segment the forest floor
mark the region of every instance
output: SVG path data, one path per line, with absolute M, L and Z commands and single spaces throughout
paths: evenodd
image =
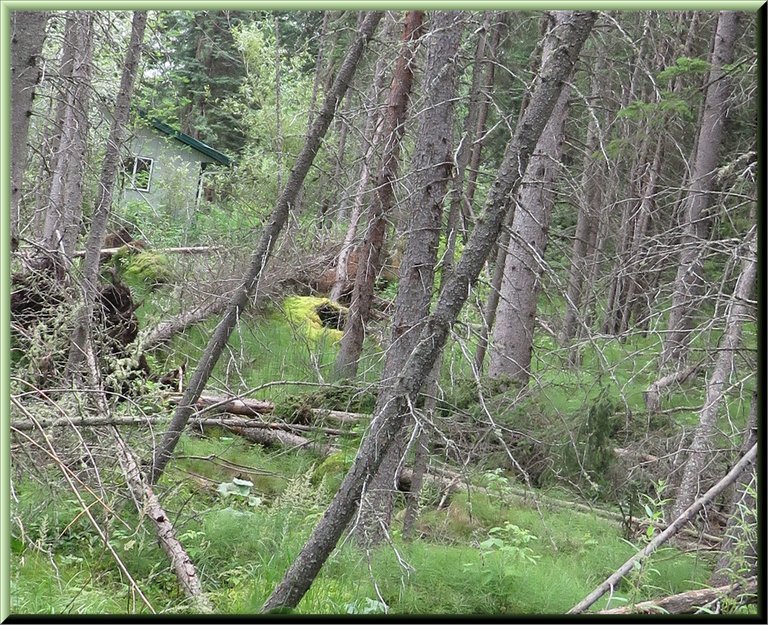
M 598 514 L 548 505 L 546 495 L 645 518 L 657 518 L 664 503 L 664 464 L 628 479 L 619 461 L 600 482 L 575 479 L 562 436 L 576 430 L 575 449 L 581 449 L 577 434 L 608 404 L 612 446 L 655 454 L 697 420 L 694 408 L 703 401 L 702 384 L 692 384 L 664 399 L 662 415 L 651 417 L 644 413 L 643 392 L 656 375 L 651 356 L 658 353 L 654 338 L 633 337 L 624 343 L 606 338 L 602 344 L 586 346 L 579 369 L 567 368 L 550 335 L 540 333 L 538 354 L 551 354 L 535 363 L 536 383 L 533 393 L 497 393 L 477 402 L 464 356 L 468 344 L 457 336 L 445 357 L 442 385 L 446 390 L 436 416 L 462 450 L 482 444 L 463 474 L 471 486 L 445 499 L 428 483 L 421 497 L 422 511 L 412 543 L 402 538 L 402 504 L 393 523 L 391 542 L 367 553 L 348 541 L 335 551 L 297 610 L 301 613 L 550 614 L 566 612 L 648 541 L 653 531 L 628 533 L 621 523 Z M 174 459 L 157 489 L 215 607 L 219 613 L 256 613 L 298 552 L 330 500 L 359 442 L 364 423 L 334 442 L 341 450 L 328 459 L 309 451 L 263 448 L 221 429 L 191 431 L 183 437 Z M 42 480 L 33 476 L 14 479 L 11 579 L 12 613 L 107 613 L 148 612 L 131 582 L 114 564 L 118 556 L 155 612 L 184 612 L 189 609 L 152 533 L 122 493 L 110 493 L 111 514 L 99 512 L 112 552 L 85 518 L 82 505 L 64 488 L 53 490 Z M 336 346 L 333 340 L 309 338 L 278 310 L 246 317 L 230 342 L 229 355 L 218 364 L 212 384 L 220 395 L 248 394 L 292 409 L 303 395 L 309 403 L 329 397 L 318 392 L 329 385 Z M 661 549 L 595 606 L 600 609 L 704 587 L 718 554 L 682 544 Z M 370 339 L 355 392 L 336 394 L 332 408 L 370 413 L 374 399 L 367 384 L 375 384 L 381 365 L 382 346 Z M 161 368 L 187 363 L 191 368 L 214 322 L 190 329 L 150 363 Z M 726 413 L 732 433 L 738 432 L 746 417 L 745 391 L 730 394 Z M 145 414 L 170 415 L 170 406 L 146 397 L 138 401 Z M 129 435 L 138 453 L 149 451 L 146 432 Z M 510 452 L 530 473 L 533 490 L 509 461 Z M 541 466 L 542 449 L 562 464 L 562 470 Z M 477 436 L 462 440 L 458 423 L 473 427 Z M 619 492 L 617 485 L 634 480 L 645 488 Z M 666 438 L 658 434 L 660 419 L 674 426 Z M 520 444 L 525 437 L 541 436 L 537 444 Z M 524 501 L 517 494 L 522 487 L 529 493 Z M 484 422 L 491 412 L 499 422 Z

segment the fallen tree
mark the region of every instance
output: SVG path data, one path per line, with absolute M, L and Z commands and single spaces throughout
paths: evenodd
M 757 445 L 755 444 L 723 478 L 675 519 L 667 529 L 660 533 L 643 549 L 634 555 L 584 599 L 571 609 L 567 614 L 577 614 L 585 611 L 607 592 L 612 589 L 634 568 L 636 564 L 641 562 L 671 538 L 701 510 L 710 503 L 723 491 L 734 482 L 749 465 L 754 462 L 757 455 Z
M 739 604 L 753 603 L 756 601 L 757 579 L 753 577 L 742 583 L 736 583 L 715 588 L 708 588 L 689 591 L 624 607 L 604 610 L 595 613 L 598 614 L 681 614 L 696 613 L 714 603 L 726 598 L 734 599 Z

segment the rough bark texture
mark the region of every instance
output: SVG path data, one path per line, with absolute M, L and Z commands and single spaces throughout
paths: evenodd
M 689 450 L 690 454 L 683 468 L 683 474 L 674 506 L 671 512 L 673 518 L 679 515 L 695 498 L 699 490 L 699 481 L 706 465 L 711 438 L 716 434 L 716 426 L 720 405 L 734 367 L 735 354 L 739 347 L 743 323 L 750 318 L 750 299 L 754 286 L 757 270 L 757 237 L 753 231 L 741 273 L 736 284 L 726 317 L 726 327 L 718 349 L 718 353 L 712 373 L 707 383 L 705 403 L 699 416 L 699 423 Z
M 131 34 L 123 65 L 120 85 L 115 104 L 112 123 L 103 161 L 95 208 L 93 213 L 90 230 L 86 244 L 82 279 L 82 290 L 83 300 L 75 321 L 75 326 L 72 336 L 66 372 L 67 377 L 73 376 L 84 364 L 92 330 L 93 309 L 99 290 L 99 269 L 102 249 L 107 232 L 107 226 L 121 160 L 121 156 L 139 62 L 141 57 L 141 48 L 147 21 L 147 11 L 136 11 L 133 15 Z
M 411 216 L 406 229 L 407 240 L 402 262 L 392 324 L 391 342 L 387 350 L 381 384 L 385 390 L 402 369 L 417 343 L 428 313 L 434 285 L 437 250 L 442 225 L 443 203 L 452 171 L 452 131 L 458 67 L 456 56 L 460 45 L 464 19 L 462 13 L 440 11 L 431 16 L 428 52 L 423 84 L 424 106 L 419 123 L 409 179 L 409 184 L 413 190 L 406 210 Z M 377 544 L 385 538 L 391 522 L 398 472 L 408 440 L 403 434 L 384 457 L 378 471 L 366 486 L 357 528 L 358 541 L 365 545 Z
M 251 266 L 229 303 L 222 319 L 217 326 L 209 341 L 164 437 L 154 455 L 151 482 L 156 482 L 170 458 L 187 421 L 193 412 L 193 405 L 201 394 L 241 314 L 258 288 L 260 279 L 279 235 L 284 226 L 305 178 L 334 116 L 337 105 L 343 97 L 356 70 L 364 49 L 382 16 L 383 12 L 373 11 L 368 13 L 350 46 L 342 62 L 335 80 L 315 121 L 308 139 L 297 158 L 271 217 L 251 258 Z
M 401 52 L 398 58 L 391 86 L 384 130 L 382 136 L 386 142 L 382 156 L 381 165 L 376 177 L 376 189 L 371 207 L 368 212 L 368 230 L 358 250 L 358 268 L 349 313 L 335 366 L 336 374 L 338 378 L 350 378 L 356 375 L 365 335 L 365 325 L 369 318 L 374 296 L 374 287 L 384 241 L 387 215 L 391 212 L 394 204 L 394 186 L 398 173 L 400 150 L 413 78 L 413 60 L 416 42 L 422 32 L 423 11 L 411 11 L 406 14 Z
M 116 428 L 109 428 L 113 444 L 113 448 L 129 487 L 140 513 L 145 514 L 151 519 L 155 527 L 160 545 L 170 560 L 175 574 L 184 593 L 191 601 L 194 608 L 199 612 L 210 613 L 214 610 L 204 592 L 194 565 L 186 551 L 176 536 L 173 525 L 152 489 L 145 479 L 140 469 L 139 464 L 133 453 L 123 440 Z
M 716 170 L 726 116 L 726 108 L 730 93 L 729 80 L 723 66 L 732 62 L 735 42 L 738 35 L 738 13 L 730 11 L 721 11 L 719 15 L 704 107 L 699 126 L 699 131 L 689 186 L 685 200 L 682 244 L 671 309 L 661 359 L 661 366 L 677 363 L 684 357 L 702 283 L 702 246 L 706 244 L 708 225 L 708 211 L 713 176 Z
M 28 132 L 35 89 L 40 77 L 40 71 L 37 62 L 42 50 L 49 13 L 45 11 L 11 11 L 11 119 L 10 123 L 11 139 L 11 184 L 10 229 L 12 250 L 17 248 L 19 235 L 21 193 L 26 162 Z
M 667 529 L 657 535 L 644 549 L 637 553 L 628 560 L 613 574 L 584 599 L 571 609 L 567 614 L 576 614 L 584 612 L 607 592 L 615 587 L 622 578 L 635 568 L 635 564 L 639 563 L 670 539 L 700 511 L 728 487 L 733 484 L 747 467 L 756 460 L 757 452 L 757 445 L 754 445 L 731 470 L 727 475 L 696 501 L 671 523 Z
M 79 231 L 82 209 L 83 185 L 88 127 L 88 110 L 91 88 L 94 12 L 74 11 L 72 15 L 71 24 L 65 31 L 65 37 L 69 37 L 73 52 L 71 67 L 71 85 L 68 91 L 55 169 L 53 173 L 43 238 L 43 246 L 50 251 L 60 252 L 67 266 L 71 261 Z
M 264 610 L 296 606 L 309 588 L 355 513 L 363 486 L 377 469 L 385 453 L 393 443 L 409 412 L 409 405 L 417 396 L 447 340 L 449 332 L 479 275 L 502 226 L 509 204 L 510 195 L 516 190 L 531 154 L 549 118 L 582 47 L 597 17 L 597 12 L 568 12 L 568 18 L 563 20 L 564 26 L 556 35 L 560 44 L 540 74 L 531 102 L 508 145 L 497 176 L 489 190 L 485 210 L 479 218 L 456 269 L 448 279 L 434 311 L 427 320 L 417 347 L 391 386 L 387 402 L 377 402 L 374 418 L 348 473 L 327 510 L 298 556 L 264 605 Z
M 566 87 L 562 92 L 532 156 L 516 199 L 517 203 L 506 257 L 496 320 L 494 327 L 488 374 L 492 379 L 502 378 L 526 384 L 530 375 L 536 308 L 542 273 L 551 212 L 554 201 L 554 182 L 558 170 L 570 89 Z M 546 63 L 557 45 L 555 41 L 543 48 L 542 63 Z M 556 14 L 550 27 L 556 32 L 561 27 Z

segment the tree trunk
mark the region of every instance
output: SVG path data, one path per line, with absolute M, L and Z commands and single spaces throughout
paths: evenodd
M 602 141 L 600 135 L 601 130 L 598 126 L 597 112 L 592 109 L 587 130 L 586 147 L 583 163 L 581 204 L 579 211 L 572 250 L 566 299 L 566 311 L 560 337 L 562 345 L 566 345 L 576 336 L 576 324 L 579 319 L 583 296 L 583 288 L 587 270 L 587 258 L 592 255 L 598 226 L 597 219 L 603 186 L 602 176 L 604 167 L 602 155 L 595 157 L 595 152 Z M 594 102 L 603 99 L 601 85 L 605 77 L 601 75 L 606 65 L 599 60 L 592 78 L 592 97 Z
M 401 370 L 416 345 L 428 314 L 434 286 L 436 257 L 442 222 L 443 204 L 453 167 L 452 156 L 453 104 L 456 97 L 458 65 L 456 59 L 462 35 L 464 16 L 462 12 L 438 11 L 431 17 L 428 54 L 422 91 L 424 102 L 411 164 L 409 183 L 414 192 L 409 199 L 407 211 L 412 217 L 403 236 L 408 236 L 401 264 L 397 296 L 395 302 L 390 346 L 387 350 L 381 382 L 383 389 Z M 378 471 L 366 486 L 357 531 L 358 540 L 366 547 L 383 541 L 391 523 L 398 473 L 407 444 L 406 436 L 401 436 L 385 456 Z
M 376 190 L 368 214 L 368 230 L 358 249 L 358 266 L 350 308 L 335 366 L 337 378 L 350 378 L 356 376 L 359 358 L 362 352 L 365 330 L 373 300 L 376 274 L 379 268 L 381 252 L 383 247 L 387 216 L 392 210 L 394 203 L 394 184 L 398 176 L 399 157 L 413 76 L 413 61 L 416 40 L 420 37 L 424 11 L 409 11 L 405 18 L 402 49 L 395 69 L 390 91 L 385 128 L 382 135 L 386 142 L 379 170 L 376 179 Z
M 724 535 L 724 540 L 721 547 L 721 554 L 714 572 L 708 583 L 715 586 L 734 582 L 744 578 L 757 575 L 757 519 L 756 512 L 758 487 L 756 467 L 754 463 L 736 482 L 731 507 L 731 512 Z M 754 390 L 749 417 L 742 446 L 742 454 L 758 442 L 757 424 L 757 407 L 759 399 L 756 391 Z
M 82 206 L 87 134 L 88 130 L 88 110 L 91 88 L 94 12 L 74 11 L 72 18 L 72 28 L 67 30 L 65 35 L 72 37 L 73 54 L 71 74 L 72 85 L 69 90 L 62 128 L 57 165 L 52 178 L 49 206 L 46 216 L 43 245 L 47 250 L 61 253 L 66 266 L 70 265 L 79 232 Z
M 85 362 L 86 351 L 89 347 L 92 331 L 91 326 L 94 306 L 99 290 L 99 270 L 102 247 L 104 243 L 120 163 L 126 128 L 129 119 L 130 107 L 141 54 L 141 48 L 147 21 L 147 11 L 136 11 L 133 15 L 131 34 L 123 65 L 120 85 L 115 104 L 112 123 L 103 161 L 99 186 L 89 234 L 86 244 L 82 280 L 83 301 L 78 311 L 72 336 L 65 377 L 71 378 Z
M 476 121 L 477 125 L 474 134 L 474 140 L 471 147 L 467 169 L 467 178 L 464 193 L 466 207 L 472 207 L 474 195 L 476 189 L 482 149 L 485 138 L 485 129 L 489 105 L 494 84 L 496 61 L 496 53 L 501 36 L 504 21 L 500 21 L 494 26 L 488 54 L 489 61 L 486 68 L 485 78 L 480 97 L 477 103 L 478 111 Z M 463 230 L 467 230 L 467 224 L 465 223 Z M 503 18 L 503 13 L 499 17 Z
M 358 183 L 355 192 L 350 217 L 350 222 L 336 262 L 336 270 L 335 281 L 328 298 L 337 303 L 348 287 L 349 277 L 348 268 L 349 258 L 353 248 L 362 211 L 365 194 L 370 178 L 370 173 L 374 155 L 374 148 L 378 143 L 383 128 L 379 107 L 385 87 L 386 65 L 384 58 L 380 58 L 376 63 L 373 83 L 370 90 L 370 106 L 363 135 L 363 153 Z M 388 40 L 388 34 L 396 23 L 388 13 L 382 32 L 382 40 Z M 338 220 L 342 221 L 346 218 L 341 214 Z
M 466 215 L 471 214 L 471 207 L 464 192 L 465 172 L 477 138 L 479 153 L 480 142 L 477 133 L 483 131 L 477 127 L 481 109 L 485 106 L 487 111 L 487 100 L 483 91 L 484 73 L 488 33 L 494 13 L 488 10 L 484 15 L 475 50 L 471 84 L 470 88 L 468 112 L 464 122 L 463 130 L 456 156 L 456 172 L 453 180 L 451 200 L 446 237 L 446 246 L 445 257 L 441 262 L 446 266 L 452 266 L 454 261 L 455 241 L 462 213 Z
M 719 347 L 713 371 L 707 383 L 705 403 L 699 416 L 699 422 L 690 447 L 690 454 L 683 468 L 683 475 L 674 505 L 671 512 L 673 518 L 690 505 L 699 491 L 699 482 L 707 463 L 707 457 L 710 446 L 710 440 L 715 434 L 717 418 L 721 402 L 734 366 L 734 360 L 740 341 L 743 323 L 749 318 L 750 300 L 757 271 L 757 236 L 753 230 L 748 245 L 747 256 L 744 261 L 741 274 L 737 281 L 727 314 L 725 330 Z
M 153 460 L 152 483 L 157 481 L 171 456 L 185 426 L 194 409 L 193 405 L 201 394 L 242 312 L 246 307 L 258 285 L 264 268 L 293 206 L 298 193 L 334 116 L 337 105 L 343 97 L 356 70 L 364 49 L 382 16 L 383 12 L 371 11 L 367 15 L 349 48 L 306 143 L 296 161 L 271 217 L 251 258 L 251 264 L 242 283 L 235 292 L 222 318 L 209 341 L 164 437 L 156 450 Z
M 554 183 L 559 166 L 570 89 L 566 87 L 562 92 L 532 157 L 520 188 L 505 262 L 496 322 L 494 326 L 488 374 L 493 379 L 503 378 L 526 385 L 530 376 L 536 308 L 548 236 L 550 217 L 555 197 Z M 542 57 L 545 64 L 557 44 L 553 42 L 551 47 L 544 47 Z M 560 25 L 555 17 L 550 27 L 558 32 Z
M 36 64 L 42 50 L 49 13 L 45 11 L 11 11 L 11 18 L 11 134 L 11 189 L 10 222 L 11 249 L 15 251 L 18 247 L 20 216 L 20 208 L 23 180 L 26 167 L 27 141 L 35 89 L 40 78 L 40 70 Z
M 419 342 L 386 394 L 389 401 L 378 400 L 373 420 L 348 473 L 327 510 L 298 556 L 262 608 L 266 611 L 286 607 L 295 607 L 310 587 L 355 512 L 364 485 L 376 471 L 388 449 L 395 441 L 409 411 L 409 404 L 414 401 L 446 342 L 451 328 L 463 306 L 480 272 L 501 229 L 511 196 L 518 186 L 531 154 L 558 100 L 564 84 L 597 17 L 597 12 L 568 12 L 569 19 L 564 19 L 559 38 L 560 45 L 542 70 L 529 106 L 508 145 L 497 176 L 489 191 L 483 216 L 476 225 L 455 270 L 448 279 L 434 310 L 423 328 Z
M 755 461 L 757 454 L 757 445 L 754 445 L 727 474 L 715 485 L 697 500 L 670 524 L 668 528 L 659 534 L 639 552 L 626 561 L 615 573 L 610 576 L 583 600 L 569 610 L 567 614 L 580 614 L 590 607 L 607 592 L 614 589 L 621 580 L 625 576 L 660 546 L 665 543 L 677 533 L 700 511 L 711 502 L 740 476 L 747 467 Z
M 696 152 L 692 166 L 690 184 L 685 200 L 682 244 L 667 331 L 660 360 L 661 367 L 677 363 L 684 358 L 690 336 L 694 313 L 702 286 L 702 245 L 706 244 L 708 225 L 708 212 L 713 175 L 717 165 L 730 92 L 729 79 L 724 67 L 732 62 L 735 42 L 738 34 L 738 13 L 722 10 L 719 14 L 703 112 L 700 121 Z

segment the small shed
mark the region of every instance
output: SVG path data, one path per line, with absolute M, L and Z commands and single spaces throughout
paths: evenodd
M 176 214 L 188 214 L 202 202 L 213 202 L 216 198 L 216 190 L 209 176 L 223 167 L 229 167 L 233 162 L 230 157 L 193 137 L 177 130 L 157 119 L 150 119 L 141 114 L 141 122 L 135 129 L 129 148 L 130 155 L 123 161 L 124 173 L 122 180 L 122 203 L 144 201 L 156 209 L 161 208 Z

